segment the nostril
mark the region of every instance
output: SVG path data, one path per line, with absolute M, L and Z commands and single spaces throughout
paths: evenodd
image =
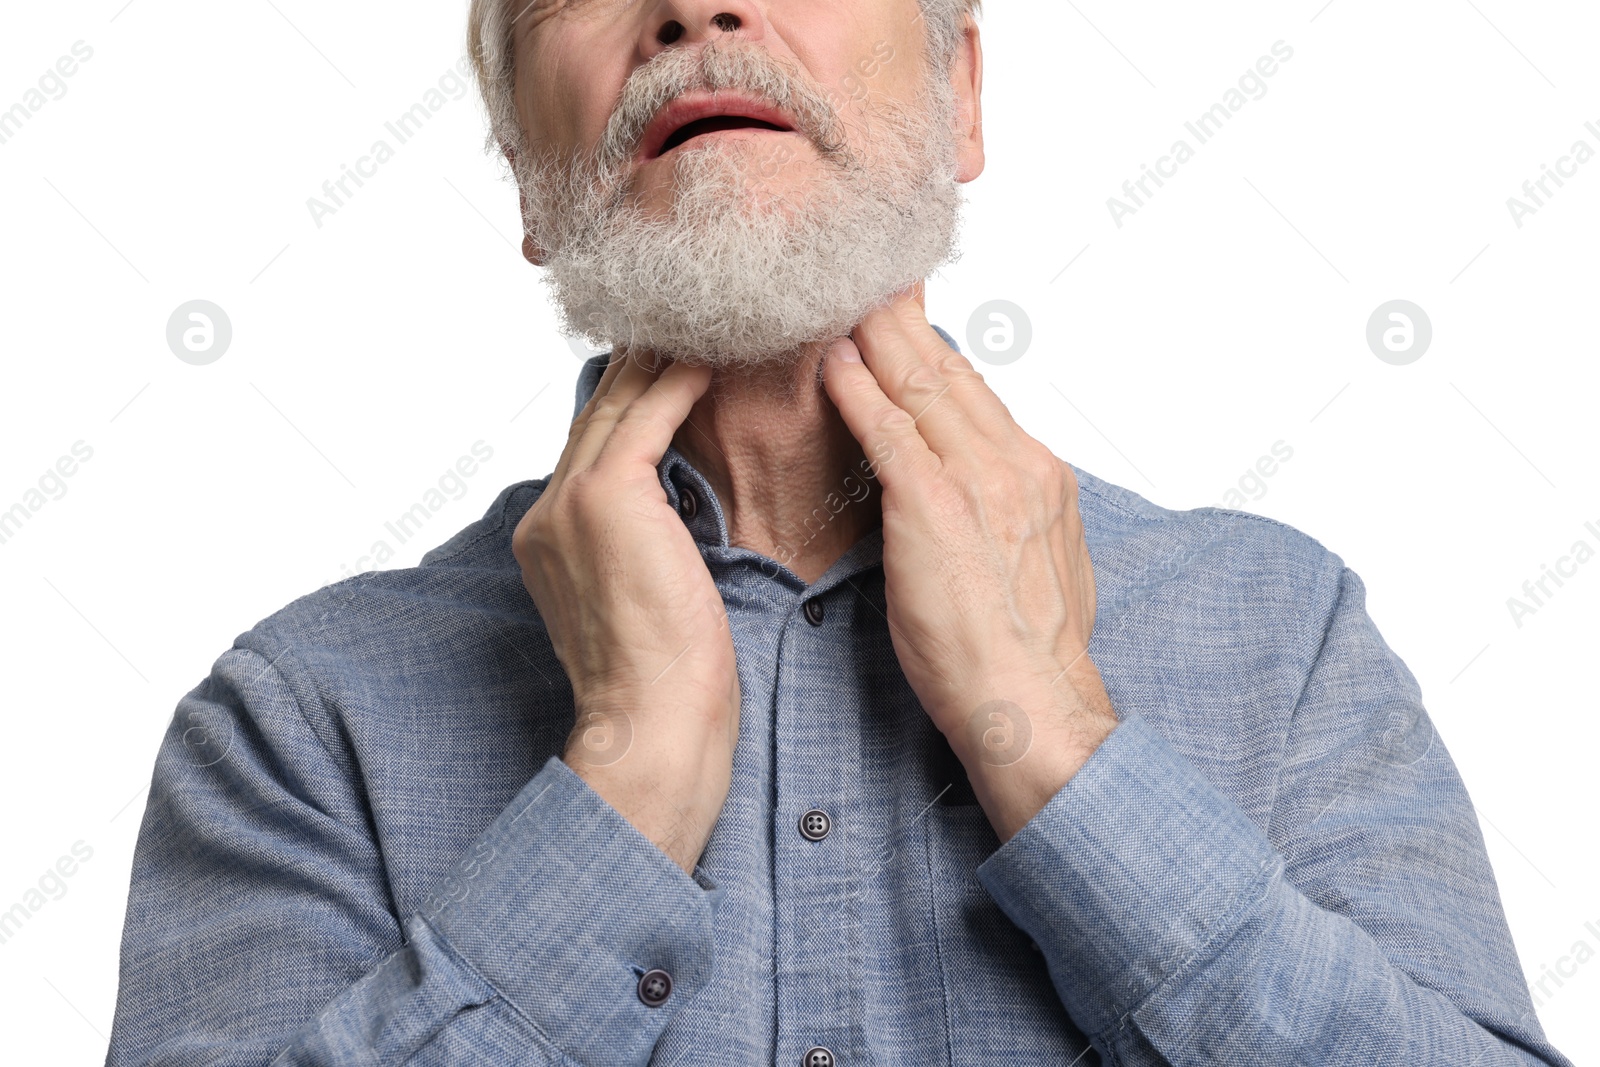
M 685 27 L 680 23 L 674 20 L 666 22 L 658 32 L 657 37 L 658 42 L 663 45 L 671 45 L 681 38 L 685 32 Z
M 712 18 L 713 25 L 722 32 L 734 32 L 740 28 L 741 22 L 737 16 L 727 13 L 719 13 Z

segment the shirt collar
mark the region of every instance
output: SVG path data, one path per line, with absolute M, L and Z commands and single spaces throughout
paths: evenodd
M 658 475 L 669 504 L 682 515 L 691 533 L 702 546 L 723 550 L 727 555 L 756 554 L 730 545 L 725 514 L 708 481 L 674 446 L 669 444 L 658 466 Z M 808 587 L 787 569 L 772 561 L 765 564 L 774 577 L 785 575 L 803 588 L 818 591 L 881 561 L 881 529 L 876 529 L 853 546 L 815 583 Z M 609 351 L 587 358 L 578 375 L 572 419 L 576 419 L 595 391 L 612 355 Z M 959 353 L 960 347 L 949 333 L 937 325 L 932 327 L 951 348 Z

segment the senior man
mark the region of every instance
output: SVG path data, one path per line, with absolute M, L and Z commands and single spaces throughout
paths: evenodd
M 551 476 L 506 488 L 485 516 L 408 570 L 363 574 L 301 599 L 243 634 L 181 705 L 161 749 L 135 859 L 110 1064 L 777 1064 L 798 1067 L 910 1064 L 1562 1064 L 1533 1016 L 1470 803 L 1410 675 L 1366 615 L 1362 581 L 1316 541 L 1279 523 L 1231 511 L 1169 511 L 1061 461 L 1021 429 L 923 308 L 922 280 L 952 255 L 960 191 L 983 168 L 976 0 L 475 0 L 472 40 L 497 145 L 518 176 L 528 258 L 541 266 L 569 326 L 613 350 L 584 365 L 568 442 Z

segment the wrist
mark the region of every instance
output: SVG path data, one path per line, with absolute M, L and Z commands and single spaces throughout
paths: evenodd
M 995 683 L 988 691 L 1011 695 L 990 697 L 966 714 L 953 717 L 943 734 L 965 769 L 974 794 L 1004 843 L 1070 781 L 1119 724 L 1096 667 L 1083 656 L 1069 670 L 1056 670 L 1053 683 L 1041 673 L 1026 682 Z
M 963 687 L 966 696 L 953 698 L 931 715 L 953 750 L 965 765 L 1009 766 L 1024 759 L 1042 744 L 1049 749 L 1082 749 L 1092 753 L 1119 722 L 1096 666 L 1087 656 L 1081 656 L 1065 670 L 1054 662 L 1034 668 L 991 673 L 982 682 Z
M 692 874 L 726 798 L 727 779 L 720 782 L 721 796 L 717 795 L 718 785 L 711 775 L 702 776 L 694 791 L 681 789 L 682 776 L 670 774 L 663 776 L 636 767 L 628 769 L 606 766 L 594 767 L 562 758 L 588 787 L 685 872 Z

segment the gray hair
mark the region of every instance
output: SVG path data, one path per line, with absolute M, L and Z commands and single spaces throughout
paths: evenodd
M 523 149 L 523 135 L 514 100 L 514 55 L 510 6 L 515 5 L 524 10 L 532 0 L 472 0 L 469 16 L 468 48 L 490 123 L 486 144 L 487 151 L 498 152 L 504 147 Z M 927 27 L 927 51 L 942 72 L 948 69 L 962 37 L 966 16 L 980 14 L 982 0 L 919 0 Z

